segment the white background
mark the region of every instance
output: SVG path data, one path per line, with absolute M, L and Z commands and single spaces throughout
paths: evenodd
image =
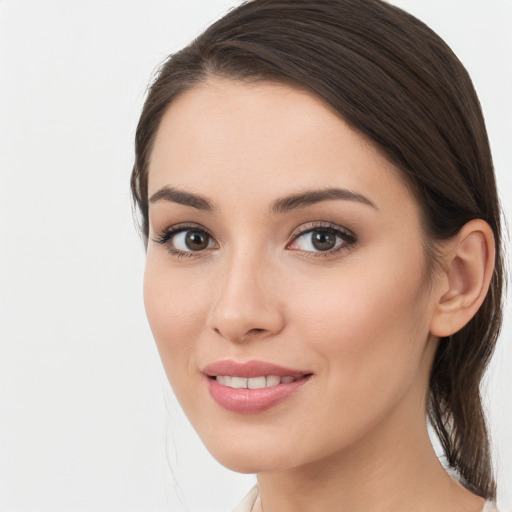
M 144 314 L 141 289 L 144 254 L 132 222 L 128 183 L 133 157 L 133 135 L 150 74 L 167 54 L 180 48 L 235 2 L 226 0 L 179 1 L 175 0 L 83 0 L 0 0 L 0 510 L 4 512 L 144 511 L 189 510 L 196 512 L 228 512 L 252 485 L 255 477 L 232 474 L 211 459 L 183 417 L 168 388 Z M 393 2 L 418 16 L 444 37 L 469 69 L 480 97 L 487 120 L 505 212 L 512 219 L 512 161 L 510 120 L 512 116 L 512 0 L 397 0 Z M 512 323 L 508 317 L 489 376 L 486 394 L 491 421 L 502 508 L 512 511 L 512 349 L 510 345 Z

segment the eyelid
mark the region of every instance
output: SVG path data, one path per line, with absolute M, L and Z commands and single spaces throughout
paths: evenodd
M 340 232 L 346 235 L 351 237 L 356 238 L 355 234 L 349 229 L 331 222 L 325 221 L 311 221 L 302 225 L 297 229 L 293 232 L 291 236 L 295 239 L 305 233 L 313 231 L 316 229 L 331 229 L 336 232 Z
M 316 229 L 322 228 L 327 229 L 331 229 L 334 231 L 339 231 L 355 238 L 355 234 L 349 229 L 333 222 L 321 220 L 312 221 L 302 224 L 292 232 L 291 236 L 295 238 L 303 234 Z

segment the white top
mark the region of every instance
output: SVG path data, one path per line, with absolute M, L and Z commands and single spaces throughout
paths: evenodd
M 259 495 L 257 486 L 254 486 L 244 498 L 240 504 L 232 512 L 262 512 L 261 505 L 259 499 Z M 487 501 L 484 506 L 481 512 L 498 512 L 495 504 L 491 501 Z
M 240 504 L 232 512 L 252 512 L 257 498 L 258 498 L 258 487 L 254 486 L 248 493 L 244 498 Z M 486 510 L 481 512 L 487 512 Z

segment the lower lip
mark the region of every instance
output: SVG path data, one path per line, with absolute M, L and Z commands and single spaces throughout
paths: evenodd
M 309 380 L 309 375 L 292 382 L 279 384 L 278 385 L 259 389 L 253 389 L 243 388 L 239 389 L 233 388 L 219 384 L 216 379 L 206 377 L 209 392 L 216 403 L 225 409 L 234 412 L 244 414 L 254 414 L 268 409 L 292 396 L 299 391 L 302 386 Z

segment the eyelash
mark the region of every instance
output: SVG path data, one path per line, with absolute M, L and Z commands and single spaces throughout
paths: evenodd
M 170 242 L 173 236 L 185 231 L 196 231 L 212 239 L 214 238 L 206 229 L 194 224 L 178 224 L 167 229 L 160 233 L 153 241 L 161 245 L 165 245 L 168 252 L 178 258 L 199 257 L 201 251 L 193 252 L 195 251 L 182 251 L 173 247 Z
M 328 222 L 311 222 L 306 224 L 293 235 L 293 240 L 287 246 L 299 239 L 303 234 L 319 231 L 334 235 L 342 239 L 343 243 L 337 248 L 326 251 L 309 251 L 298 249 L 293 249 L 297 252 L 312 258 L 332 256 L 342 251 L 350 250 L 357 242 L 357 238 L 354 233 L 347 229 Z M 168 252 L 178 258 L 200 257 L 204 251 L 184 251 L 177 249 L 170 244 L 170 242 L 174 236 L 182 232 L 191 231 L 195 231 L 214 240 L 214 238 L 208 230 L 196 224 L 178 224 L 165 230 L 152 240 L 159 245 L 165 245 Z

